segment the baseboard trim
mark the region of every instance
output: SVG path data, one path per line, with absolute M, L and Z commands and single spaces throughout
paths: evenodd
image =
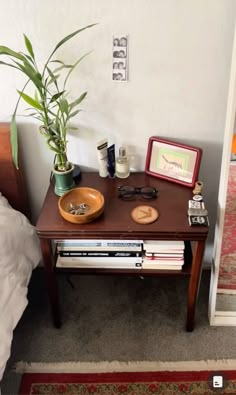
M 109 361 L 97 362 L 69 362 L 47 363 L 29 363 L 22 361 L 18 362 L 13 368 L 14 371 L 21 374 L 26 373 L 91 373 L 114 372 L 123 372 L 170 371 L 211 371 L 236 370 L 236 359 L 221 359 L 223 360 L 179 361 L 174 362 L 172 361 L 168 362 L 154 361 L 133 361 L 125 362 L 115 361 L 107 362 Z

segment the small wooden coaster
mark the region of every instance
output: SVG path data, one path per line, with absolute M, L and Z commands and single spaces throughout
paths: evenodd
M 148 224 L 153 222 L 157 219 L 159 215 L 157 210 L 154 208 L 150 206 L 136 206 L 131 212 L 131 216 L 134 221 L 140 224 Z

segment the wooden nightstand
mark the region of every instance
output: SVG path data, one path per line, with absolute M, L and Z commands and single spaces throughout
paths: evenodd
M 57 328 L 61 326 L 61 318 L 58 297 L 56 274 L 57 270 L 67 270 L 92 274 L 123 274 L 144 276 L 149 275 L 164 275 L 189 276 L 189 284 L 186 329 L 191 332 L 194 328 L 194 319 L 198 290 L 200 282 L 203 256 L 205 244 L 209 228 L 200 226 L 190 227 L 188 221 L 188 202 L 192 197 L 192 189 L 183 186 L 149 176 L 144 173 L 133 173 L 125 180 L 116 178 L 112 179 L 99 177 L 98 173 L 92 172 L 83 173 L 78 186 L 92 187 L 99 190 L 104 194 L 105 202 L 104 214 L 93 222 L 81 225 L 72 224 L 64 220 L 58 212 L 58 198 L 53 191 L 53 184 L 50 185 L 36 226 L 38 236 L 40 240 L 52 311 L 54 324 Z M 56 259 L 52 251 L 52 241 L 59 239 L 127 239 L 150 240 L 185 240 L 185 262 L 182 271 L 162 271 L 138 269 L 77 269 L 61 269 L 55 267 Z M 159 216 L 156 222 L 145 225 L 134 222 L 131 217 L 131 212 L 136 206 L 147 203 L 138 195 L 129 201 L 124 201 L 118 197 L 117 187 L 122 185 L 145 186 L 152 186 L 158 189 L 158 197 L 147 204 L 158 210 Z M 190 241 L 194 242 L 194 251 L 192 256 Z

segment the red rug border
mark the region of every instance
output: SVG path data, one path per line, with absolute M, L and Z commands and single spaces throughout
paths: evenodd
M 229 285 L 219 284 L 217 288 L 223 290 L 234 290 L 234 291 L 236 290 L 236 286 L 234 285 Z
M 83 383 L 87 384 L 108 383 L 147 382 L 151 381 L 160 382 L 181 382 L 194 381 L 199 382 L 204 381 L 208 381 L 211 375 L 223 374 L 227 381 L 230 380 L 236 380 L 236 370 L 224 370 L 222 371 L 216 370 L 202 371 L 177 371 L 133 372 L 124 372 L 102 373 L 24 373 L 22 377 L 19 394 L 20 395 L 30 394 L 30 390 L 32 383 L 47 383 L 51 384 L 72 383 Z

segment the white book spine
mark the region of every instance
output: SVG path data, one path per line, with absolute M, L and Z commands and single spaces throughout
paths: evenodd
M 63 263 L 72 262 L 94 264 L 98 264 L 119 263 L 125 263 L 129 264 L 138 263 L 142 263 L 142 257 L 64 257 L 58 256 L 57 261 L 59 261 Z
M 154 252 L 162 252 L 164 251 L 169 252 L 173 250 L 175 251 L 184 250 L 185 246 L 184 241 L 174 241 L 170 240 L 166 241 L 152 240 L 145 240 L 143 244 L 144 244 L 144 250 Z
M 148 259 L 144 259 L 143 262 L 143 264 L 157 266 L 163 265 L 168 266 L 168 265 L 173 266 L 183 266 L 184 262 L 184 260 L 166 260 L 162 260 Z
M 159 265 L 147 264 L 144 262 L 142 266 L 143 269 L 161 270 L 173 270 L 171 271 L 178 270 L 178 271 L 182 270 L 182 265 Z
M 106 268 L 127 269 L 141 269 L 142 267 L 142 263 L 136 262 L 129 262 L 131 263 L 123 262 L 101 262 L 99 263 L 95 261 L 85 262 L 76 261 L 69 259 L 65 261 L 66 260 L 62 260 L 58 257 L 56 265 L 57 267 L 66 268 Z
M 137 245 L 141 245 L 143 244 L 143 240 L 134 240 L 136 239 L 130 240 L 124 240 L 120 239 L 116 240 L 112 239 L 98 239 L 100 240 L 92 239 L 70 239 L 58 240 L 54 240 L 54 242 L 59 245 L 76 245 L 81 246 L 79 245 L 86 246 L 92 246 L 90 245 L 97 246 L 117 246 L 121 245 L 124 246 Z
M 183 240 L 144 240 L 143 243 L 147 245 L 157 245 L 161 247 L 174 246 L 175 248 L 179 248 L 185 245 Z
M 177 255 L 172 255 L 154 254 L 146 253 L 144 256 L 144 258 L 151 260 L 153 259 L 154 260 L 171 260 L 176 261 L 183 260 L 184 258 L 183 254 Z
M 123 245 L 117 246 L 92 246 L 86 245 L 88 246 L 70 245 L 57 245 L 57 251 L 72 251 L 70 250 L 77 251 L 105 251 L 103 250 L 110 251 L 142 251 L 142 245 L 132 246 L 121 246 Z

